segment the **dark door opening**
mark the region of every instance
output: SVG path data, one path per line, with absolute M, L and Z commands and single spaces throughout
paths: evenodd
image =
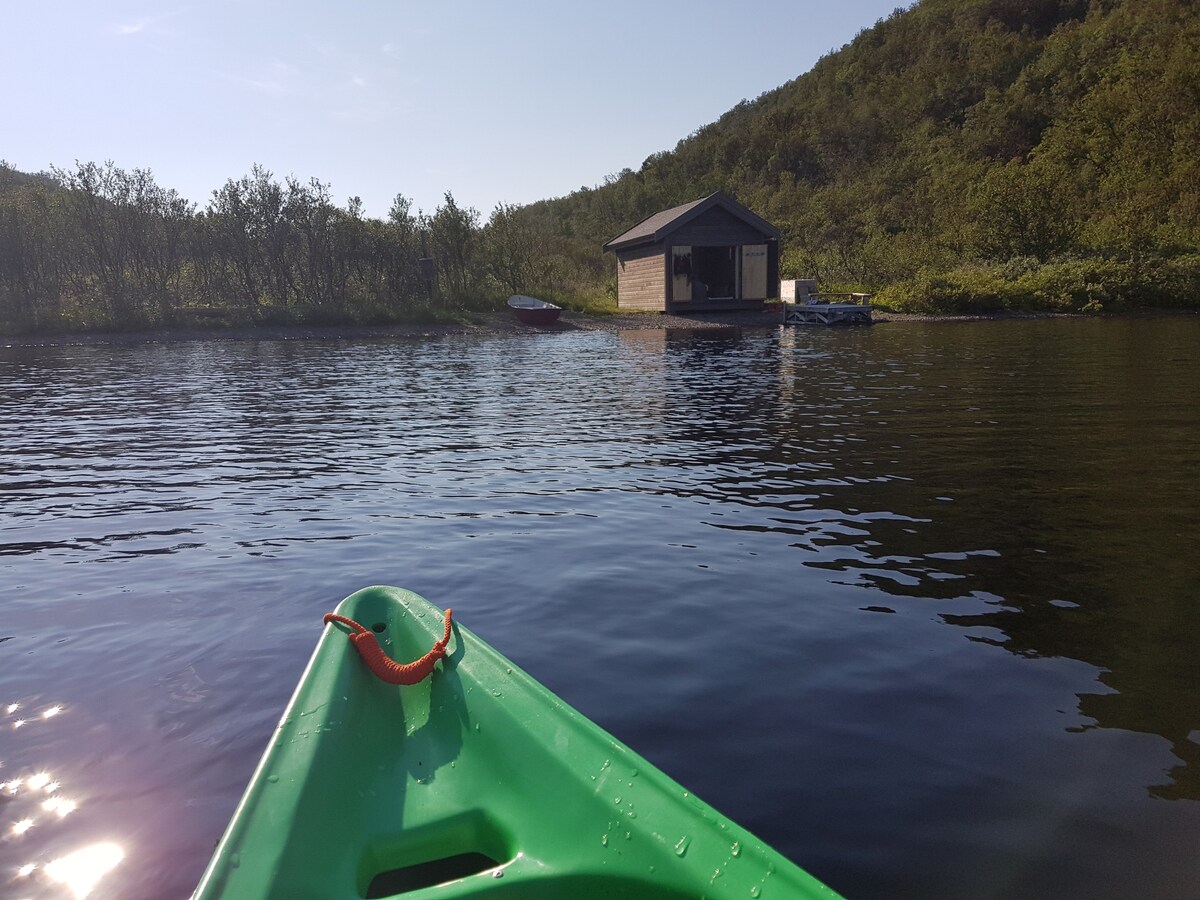
M 693 298 L 697 300 L 706 299 L 733 299 L 736 295 L 737 274 L 736 259 L 736 246 L 703 246 L 692 248 Z

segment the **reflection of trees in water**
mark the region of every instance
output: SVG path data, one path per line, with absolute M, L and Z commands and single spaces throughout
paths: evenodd
M 1103 669 L 1099 680 L 1115 692 L 1078 694 L 1080 712 L 1096 722 L 1091 727 L 1113 728 L 1159 735 L 1170 742 L 1172 751 L 1181 762 L 1169 771 L 1169 783 L 1149 787 L 1150 793 L 1160 798 L 1200 800 L 1200 746 L 1190 737 L 1200 726 L 1200 671 L 1195 654 L 1196 614 L 1193 599 L 1182 596 L 1132 595 L 1129 603 L 1098 612 L 1082 606 L 1064 609 L 1024 602 L 981 615 L 943 615 L 945 622 L 966 627 L 987 626 L 1003 632 L 1007 640 L 993 642 L 1017 654 L 1041 657 L 1063 656 L 1079 659 Z
M 678 354 L 676 373 L 694 376 L 671 416 L 678 434 L 707 449 L 705 479 L 663 479 L 663 491 L 758 508 L 751 522 L 713 526 L 793 536 L 807 566 L 830 571 L 832 580 L 878 589 L 895 597 L 983 603 L 984 611 L 941 617 L 957 627 L 994 629 L 989 636 L 969 635 L 1027 657 L 1067 657 L 1094 665 L 1111 693 L 1079 694 L 1079 711 L 1098 727 L 1156 734 L 1167 740 L 1181 763 L 1170 770 L 1168 783 L 1149 788 L 1157 798 L 1200 798 L 1200 618 L 1191 536 L 1200 532 L 1200 492 L 1190 474 L 1200 468 L 1200 408 L 1176 399 L 1187 394 L 1188 333 L 1142 332 L 1136 323 L 1090 331 L 1078 324 L 1066 343 L 1061 325 L 1041 322 L 1015 336 L 1009 325 L 959 346 L 917 330 L 886 335 L 884 340 L 785 332 L 779 343 L 751 342 L 771 358 L 746 362 L 747 345 L 713 343 Z

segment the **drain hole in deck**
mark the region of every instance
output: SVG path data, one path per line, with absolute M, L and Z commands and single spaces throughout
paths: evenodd
M 381 633 L 386 630 L 386 624 L 381 622 L 379 623 L 375 623 L 372 627 L 372 631 L 376 633 Z
M 366 899 L 383 898 L 428 887 L 480 873 L 499 865 L 496 861 L 481 853 L 467 853 L 380 873 L 373 878 L 366 892 Z

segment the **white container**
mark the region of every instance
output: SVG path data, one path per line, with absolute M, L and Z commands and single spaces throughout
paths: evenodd
M 806 303 L 810 295 L 814 295 L 818 292 L 816 279 L 793 279 L 781 281 L 781 300 L 791 303 Z

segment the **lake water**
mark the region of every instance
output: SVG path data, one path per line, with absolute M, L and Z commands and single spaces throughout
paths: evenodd
M 1200 895 L 1200 376 L 1200 318 L 883 324 L 868 330 L 649 331 L 362 342 L 230 342 L 0 349 L 0 896 L 42 898 L 84 896 L 138 900 L 185 897 L 196 882 L 321 632 L 321 615 L 357 588 L 378 582 L 411 588 L 439 604 L 580 710 L 833 887 L 852 897 L 1184 897 Z M 91 848 L 75 875 L 51 861 Z

